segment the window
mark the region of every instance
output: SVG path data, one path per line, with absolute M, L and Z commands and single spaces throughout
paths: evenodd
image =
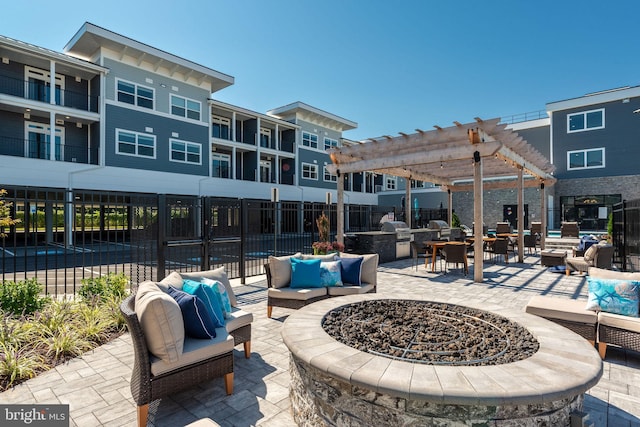
M 199 144 L 171 139 L 170 142 L 170 161 L 201 165 L 201 150 L 202 146 Z
M 26 131 L 27 135 L 25 148 L 26 152 L 25 156 L 31 158 L 51 160 L 51 130 L 50 126 L 38 123 L 30 122 L 26 122 Z M 63 159 L 64 151 L 64 129 L 60 127 L 55 127 L 55 142 L 54 146 L 55 154 L 55 160 L 60 161 Z
M 302 132 L 302 145 L 305 146 L 316 149 L 318 148 L 318 135 L 307 132 Z
M 212 137 L 228 140 L 230 140 L 230 119 L 217 116 L 212 116 Z
M 216 153 L 215 152 L 211 154 L 212 162 L 212 177 L 225 178 L 230 178 L 230 155 L 226 154 Z
M 132 83 L 120 80 L 117 80 L 117 101 L 146 108 L 153 109 L 154 107 L 154 89 L 149 88 Z
M 323 169 L 324 181 L 331 182 L 337 182 L 337 175 L 333 175 L 328 172 L 326 164 Z
M 314 164 L 302 163 L 302 177 L 306 179 L 318 180 L 318 165 Z
M 324 140 L 324 144 L 325 150 L 338 147 L 338 140 L 337 140 L 330 138 L 325 137 Z
M 155 158 L 156 142 L 156 138 L 154 135 L 144 134 L 136 132 L 122 130 L 116 129 L 116 154 Z
M 260 130 L 260 145 L 261 147 L 272 148 L 270 144 L 271 138 L 271 130 L 266 128 L 261 127 Z
M 396 190 L 397 188 L 397 178 L 395 177 L 387 177 L 385 180 L 385 189 L 388 190 Z
M 200 102 L 178 96 L 171 94 L 171 114 L 199 121 L 201 116 L 201 106 Z
M 567 152 L 567 170 L 575 170 L 593 168 L 600 168 L 605 167 L 605 149 L 603 148 L 573 151 Z
M 596 110 L 593 110 L 567 115 L 567 132 L 570 133 L 604 128 L 605 124 L 604 109 L 600 109 Z

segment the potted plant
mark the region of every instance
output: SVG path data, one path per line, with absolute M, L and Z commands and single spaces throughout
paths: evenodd
M 313 242 L 312 247 L 315 255 L 327 254 L 333 252 L 340 252 L 344 251 L 344 245 L 338 242 L 339 241 L 330 242 L 329 239 L 330 226 L 329 219 L 323 211 L 321 215 L 316 220 L 319 236 L 319 241 Z

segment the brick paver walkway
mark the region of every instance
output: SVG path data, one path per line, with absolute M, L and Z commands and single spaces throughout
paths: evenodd
M 288 352 L 281 339 L 280 330 L 291 310 L 274 307 L 272 319 L 266 318 L 266 296 L 264 278 L 257 278 L 258 282 L 234 286 L 242 308 L 254 314 L 251 360 L 245 359 L 239 345 L 235 352 L 235 368 L 234 395 L 225 396 L 222 378 L 158 402 L 150 408 L 150 424 L 157 426 L 181 426 L 207 416 L 223 426 L 253 426 L 283 427 L 295 425 L 290 414 L 288 359 Z M 71 406 L 71 426 L 135 426 L 135 405 L 130 395 L 129 384 L 133 355 L 129 335 L 125 334 L 116 340 L 7 391 L 0 394 L 0 403 L 67 403 Z M 458 270 L 447 274 L 427 272 L 422 265 L 415 272 L 410 259 L 393 262 L 379 266 L 378 292 L 396 296 L 446 297 L 450 302 L 463 304 L 471 300 L 510 307 L 523 308 L 533 295 L 556 295 L 586 301 L 587 285 L 584 276 L 551 273 L 539 265 L 539 256 L 526 256 L 525 263 L 495 264 L 485 263 L 485 282 L 473 283 L 473 272 L 464 277 Z M 604 366 L 604 374 L 598 385 L 591 390 L 585 400 L 585 409 L 593 426 L 640 426 L 640 353 L 610 348 Z

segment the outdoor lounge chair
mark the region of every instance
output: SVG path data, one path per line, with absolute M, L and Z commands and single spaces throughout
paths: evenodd
M 566 237 L 573 237 L 578 238 L 579 236 L 579 227 L 577 222 L 563 222 L 561 225 L 561 238 Z
M 508 222 L 498 222 L 496 225 L 496 234 L 508 234 L 512 232 L 510 223 Z
M 584 256 L 578 257 L 567 257 L 565 261 L 566 267 L 566 275 L 570 275 L 572 271 L 577 271 L 581 274 L 588 271 L 589 267 L 595 267 L 603 269 L 611 269 L 614 249 L 612 245 L 604 244 L 594 244 L 585 251 Z

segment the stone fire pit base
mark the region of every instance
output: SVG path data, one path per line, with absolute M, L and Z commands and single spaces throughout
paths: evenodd
M 487 427 L 570 426 L 573 413 L 582 410 L 584 393 L 596 384 L 602 375 L 602 362 L 597 352 L 584 338 L 554 323 L 520 310 L 491 306 L 474 307 L 472 302 L 465 305 L 504 317 L 527 329 L 539 344 L 539 350 L 524 360 L 489 366 L 447 366 L 408 362 L 361 351 L 339 342 L 326 333 L 322 326 L 323 318 L 331 310 L 358 302 L 393 298 L 379 294 L 366 294 L 332 298 L 309 305 L 291 314 L 283 325 L 282 338 L 290 353 L 290 395 L 294 421 L 300 426 L 456 426 Z
M 290 386 L 290 395 L 294 421 L 300 426 L 321 426 L 325 425 L 346 426 L 482 426 L 500 427 L 513 426 L 570 426 L 570 413 L 582 410 L 583 394 L 578 395 L 571 399 L 563 399 L 546 403 L 532 404 L 488 406 L 435 403 L 387 395 L 353 385 L 324 374 L 320 371 L 292 356 L 290 364 L 291 381 Z

